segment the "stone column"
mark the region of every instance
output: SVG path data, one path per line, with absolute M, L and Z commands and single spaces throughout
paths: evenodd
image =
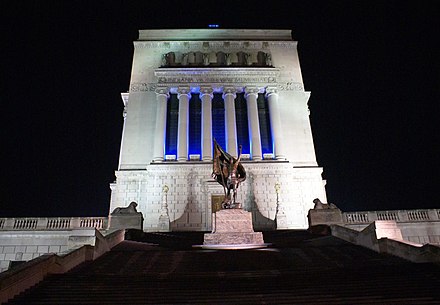
M 238 157 L 237 142 L 236 117 L 235 111 L 235 107 L 236 89 L 232 87 L 225 87 L 224 90 L 223 96 L 225 107 L 225 124 L 226 146 L 226 150 L 231 156 Z
M 278 90 L 274 87 L 268 87 L 266 90 L 266 96 L 268 100 L 269 111 L 271 130 L 272 139 L 274 148 L 274 155 L 276 159 L 282 160 L 286 160 L 284 149 L 283 136 L 282 127 L 281 129 L 280 110 L 278 100 Z
M 188 142 L 189 120 L 189 101 L 191 96 L 189 87 L 179 87 L 178 90 L 179 107 L 178 128 L 177 151 L 177 160 L 182 162 L 183 161 L 187 161 L 188 157 Z
M 212 107 L 213 89 L 210 87 L 202 87 L 200 90 L 200 97 L 202 101 L 201 126 L 201 135 L 202 161 L 211 161 L 213 156 L 212 145 L 213 147 L 212 134 Z
M 256 161 L 262 159 L 262 152 L 260 132 L 258 112 L 257 101 L 259 90 L 254 87 L 245 87 L 245 95 L 247 102 L 248 126 L 249 132 L 252 160 Z
M 168 93 L 168 88 L 157 88 L 156 91 L 157 108 L 156 113 L 155 138 L 154 147 L 153 162 L 161 162 L 164 160 L 165 148 L 166 127 L 167 107 L 167 101 L 169 96 Z

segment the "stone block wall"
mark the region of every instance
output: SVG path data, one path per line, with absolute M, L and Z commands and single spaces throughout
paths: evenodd
M 94 245 L 95 239 L 95 230 L 89 230 L 50 231 L 0 231 L 0 272 L 7 270 L 13 261 L 28 261 L 45 254 L 51 253 L 60 254 L 65 253 L 79 246 L 86 244 Z
M 133 201 L 138 203 L 138 209 L 144 216 L 144 231 L 158 231 L 161 212 L 161 205 L 165 195 L 163 191 L 164 184 L 169 187 L 166 198 L 172 231 L 210 231 L 212 227 L 212 196 L 222 196 L 224 192 L 222 187 L 211 178 L 212 164 L 202 162 L 165 163 L 149 165 L 146 170 L 116 171 L 117 182 L 111 185 L 112 190 L 110 212 L 116 208 L 126 206 Z M 313 207 L 313 199 L 317 197 L 324 201 L 326 200 L 324 182 L 321 177 L 322 167 L 295 168 L 291 163 L 283 162 L 262 162 L 243 162 L 247 175 L 247 180 L 240 185 L 236 200 L 242 204 L 243 209 L 252 212 L 254 228 L 260 230 L 275 229 L 275 219 L 277 208 L 283 210 L 286 216 L 287 228 L 292 229 L 307 229 L 307 211 Z M 280 187 L 278 196 L 275 188 L 277 182 Z

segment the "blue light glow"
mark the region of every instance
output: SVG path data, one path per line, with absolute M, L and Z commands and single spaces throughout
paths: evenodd
M 219 28 L 219 24 L 209 24 L 208 27 L 211 28 Z
M 188 138 L 189 143 L 188 150 L 188 155 L 201 155 L 201 102 L 199 94 L 192 94 L 189 103 L 189 120 L 188 125 L 189 129 Z

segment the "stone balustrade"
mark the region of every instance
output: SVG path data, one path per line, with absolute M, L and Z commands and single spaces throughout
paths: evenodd
M 48 230 L 52 231 L 61 230 L 84 229 L 89 229 L 93 228 L 98 229 L 107 229 L 108 223 L 108 217 L 53 217 L 49 218 L 39 217 L 28 217 L 26 218 L 0 218 L 0 231 L 20 230 L 21 231 Z
M 401 210 L 379 211 L 368 211 L 350 212 L 346 212 L 342 213 L 343 217 L 344 224 L 365 224 L 370 223 L 377 220 L 393 220 L 397 222 L 417 222 L 436 221 L 440 221 L 440 209 L 420 209 L 418 210 Z

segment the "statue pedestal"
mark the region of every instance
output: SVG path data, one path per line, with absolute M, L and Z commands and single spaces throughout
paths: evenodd
M 135 229 L 142 230 L 143 228 L 143 218 L 141 212 L 136 212 L 138 213 L 128 214 L 111 214 L 109 218 L 109 222 L 110 224 L 109 229 L 113 230 L 126 229 Z
M 223 209 L 213 214 L 213 231 L 204 235 L 204 243 L 203 247 L 220 248 L 252 248 L 263 247 L 265 246 L 262 233 L 260 232 L 254 232 L 252 226 L 252 217 L 251 212 L 248 212 L 241 209 Z

